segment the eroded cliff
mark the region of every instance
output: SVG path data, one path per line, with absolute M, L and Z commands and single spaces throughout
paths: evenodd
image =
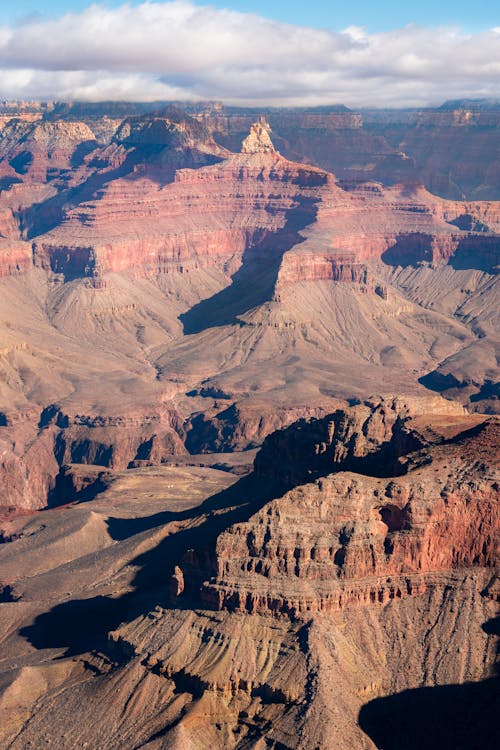
M 0 372 L 2 462 L 8 474 L 0 504 L 37 508 L 54 501 L 57 476 L 66 462 L 82 461 L 113 468 L 166 461 L 171 454 L 253 449 L 270 433 L 300 417 L 319 416 L 380 389 L 417 395 L 431 388 L 480 412 L 497 410 L 498 291 L 496 265 L 499 219 L 497 202 L 443 200 L 414 184 L 386 186 L 372 182 L 346 189 L 328 171 L 289 160 L 275 150 L 267 121 L 254 121 L 240 153 L 229 152 L 218 143 L 210 126 L 171 108 L 155 114 L 131 115 L 105 135 L 97 133 L 96 118 L 59 119 L 56 112 L 36 122 L 14 120 L 3 127 L 0 147 L 2 177 L 0 227 Z M 337 128 L 351 114 L 338 111 L 328 127 Z
M 498 457 L 500 448 L 498 418 L 440 410 L 436 399 L 433 414 L 425 413 L 425 404 L 385 398 L 290 428 L 264 446 L 266 472 L 274 464 L 277 476 L 236 478 L 208 468 L 135 469 L 102 478 L 101 493 L 81 504 L 7 522 L 0 554 L 4 574 L 2 612 L 9 624 L 4 643 L 10 657 L 2 662 L 2 742 L 15 749 L 43 741 L 56 748 L 103 743 L 105 748 L 301 748 L 371 748 L 403 742 L 413 749 L 422 740 L 415 708 L 433 699 L 441 709 L 439 722 L 432 712 L 427 715 L 434 734 L 429 746 L 470 747 L 473 739 L 489 750 L 495 746 L 489 711 L 493 711 L 499 515 Z M 300 470 L 322 475 L 307 483 L 285 468 L 297 462 L 287 444 L 301 447 L 304 458 Z M 389 718 L 391 705 L 404 707 L 409 729 Z M 318 446 L 329 459 L 317 467 Z M 345 468 L 350 459 L 359 460 L 357 472 Z M 395 454 L 389 462 L 383 458 L 386 446 Z M 460 728 L 456 727 L 456 706 L 461 709 Z M 283 478 L 295 486 L 283 493 Z

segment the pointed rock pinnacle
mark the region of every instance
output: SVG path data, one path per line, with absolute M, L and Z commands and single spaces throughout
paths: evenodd
M 245 139 L 242 144 L 241 152 L 245 154 L 268 153 L 276 153 L 276 149 L 274 147 L 269 134 L 271 129 L 265 118 L 261 118 L 251 126 L 249 135 Z

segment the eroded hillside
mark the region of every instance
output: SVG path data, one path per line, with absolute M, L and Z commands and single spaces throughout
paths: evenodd
M 498 410 L 498 253 L 500 210 L 496 200 L 446 200 L 413 182 L 386 185 L 372 181 L 346 186 L 322 168 L 287 159 L 274 148 L 267 122 L 259 118 L 237 154 L 220 145 L 221 123 L 195 112 L 197 119 L 172 109 L 156 114 L 134 114 L 121 120 L 95 113 L 75 120 L 76 107 L 71 115 L 55 110 L 38 119 L 12 119 L 3 125 L 0 137 L 0 374 L 0 505 L 31 509 L 62 502 L 67 464 L 82 463 L 115 469 L 164 463 L 170 456 L 256 448 L 269 433 L 302 417 L 320 416 L 377 391 L 423 395 L 430 389 L 482 413 Z
M 99 746 L 109 750 L 210 748 L 381 748 L 494 747 L 495 641 L 498 588 L 498 417 L 454 413 L 434 401 L 432 416 L 425 412 L 426 402 L 385 398 L 335 412 L 324 419 L 301 422 L 269 438 L 257 458 L 254 471 L 242 477 L 207 467 L 137 468 L 100 477 L 100 484 L 77 504 L 11 520 L 5 526 L 0 561 L 3 574 L 1 691 L 1 745 L 16 750 L 43 743 L 62 749 Z M 426 710 L 425 732 L 418 711 Z

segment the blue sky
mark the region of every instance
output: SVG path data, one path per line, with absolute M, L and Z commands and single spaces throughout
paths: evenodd
M 252 12 L 265 17 L 297 25 L 340 30 L 350 25 L 365 26 L 371 33 L 395 28 L 411 23 L 429 26 L 448 24 L 457 25 L 465 31 L 477 31 L 500 25 L 500 4 L 493 0 L 420 0 L 416 2 L 406 2 L 399 0 L 279 0 L 265 2 L 258 0 L 215 0 L 207 4 L 217 8 L 227 8 L 243 12 Z M 69 11 L 80 11 L 92 4 L 90 0 L 0 0 L 0 22 L 11 22 L 33 13 L 54 16 Z M 97 4 L 112 8 L 123 4 L 123 0 L 103 0 Z M 141 0 L 132 0 L 131 5 L 139 5 Z M 197 2 L 199 6 L 205 3 Z

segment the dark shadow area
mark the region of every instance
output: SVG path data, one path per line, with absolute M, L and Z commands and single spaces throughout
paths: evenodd
M 23 175 L 27 173 L 33 161 L 33 155 L 30 151 L 24 150 L 26 151 L 22 151 L 9 161 L 10 166 L 19 174 Z
M 134 591 L 117 598 L 101 596 L 65 602 L 38 616 L 32 624 L 21 629 L 20 633 L 37 649 L 65 648 L 65 656 L 80 654 L 93 650 L 107 651 L 111 647 L 106 634 L 123 622 L 128 622 L 149 611 L 157 605 L 179 609 L 201 606 L 200 583 L 213 575 L 214 547 L 217 536 L 230 525 L 246 520 L 275 495 L 276 487 L 269 483 L 263 484 L 251 476 L 243 478 L 229 488 L 213 496 L 197 507 L 180 513 L 167 512 L 155 514 L 149 518 L 131 519 L 109 519 L 109 530 L 115 540 L 124 540 L 142 532 L 147 532 L 168 522 L 200 518 L 200 523 L 166 537 L 154 548 L 131 560 L 129 565 L 138 567 L 133 583 Z M 182 596 L 172 600 L 169 591 L 169 578 L 176 564 L 181 565 L 186 575 L 186 587 Z
M 213 296 L 197 304 L 185 313 L 180 315 L 179 319 L 183 325 L 185 335 L 195 334 L 210 328 L 232 324 L 243 324 L 236 318 L 246 312 L 272 299 L 283 254 L 305 240 L 299 232 L 313 222 L 317 213 L 317 202 L 312 198 L 300 196 L 296 206 L 288 211 L 283 229 L 271 234 L 264 232 L 260 239 L 245 250 L 240 268 L 232 277 L 231 284 Z
M 361 708 L 358 718 L 359 725 L 380 750 L 496 750 L 499 745 L 500 715 L 500 677 L 494 677 L 482 681 L 413 689 L 390 696 L 373 700 Z M 496 636 L 500 635 L 500 616 L 483 623 L 484 632 Z
M 206 514 L 229 507 L 237 502 L 235 492 L 237 488 L 239 497 L 243 497 L 242 502 L 247 504 L 250 500 L 247 490 L 247 484 L 244 478 L 236 484 L 218 493 L 197 506 L 180 512 L 170 511 L 162 511 L 151 516 L 134 519 L 108 518 L 108 530 L 112 538 L 117 541 L 122 541 L 142 532 L 152 530 L 167 523 L 174 521 L 182 522 Z M 168 538 L 173 542 L 173 537 Z
M 185 445 L 190 454 L 232 452 L 232 441 L 235 430 L 240 421 L 240 414 L 237 405 L 233 403 L 209 419 L 203 413 L 191 418 L 191 424 L 186 436 Z M 253 448 L 258 446 L 251 443 L 248 447 Z
M 411 522 L 409 517 L 407 508 L 401 508 L 393 504 L 389 503 L 380 508 L 379 512 L 382 522 L 386 524 L 390 533 L 404 530 L 410 528 Z
M 39 418 L 38 428 L 42 429 L 51 425 L 54 424 L 61 428 L 65 428 L 69 427 L 69 420 L 68 416 L 62 413 L 58 404 L 50 404 L 43 408 Z
M 474 403 L 475 402 L 481 401 L 484 399 L 493 399 L 500 400 L 500 382 L 486 381 L 481 387 L 478 393 L 475 394 L 470 397 L 470 401 Z
M 490 619 L 484 623 L 483 622 L 482 629 L 489 635 L 494 635 L 500 638 L 500 615 Z M 497 648 L 499 654 L 500 656 L 500 641 Z M 482 593 L 482 595 L 487 595 L 487 588 Z M 500 673 L 500 665 L 499 663 L 497 670 Z
M 100 146 L 96 140 L 89 140 L 81 143 L 76 147 L 71 157 L 70 164 L 72 169 L 78 168 L 84 163 L 85 157 L 89 155 L 92 151 L 96 150 Z
M 465 380 L 459 380 L 451 373 L 442 373 L 438 370 L 434 370 L 419 378 L 418 382 L 429 390 L 439 393 L 447 392 L 447 399 L 459 399 L 464 396 L 468 397 L 471 403 L 484 402 L 479 410 L 480 412 L 495 414 L 495 402 L 500 399 L 500 382 L 495 382 L 487 380 L 479 386 L 477 382 L 473 383 Z
M 95 476 L 90 476 L 86 482 L 81 476 L 77 485 L 71 470 L 71 466 L 67 465 L 63 465 L 55 479 L 54 485 L 49 491 L 47 495 L 47 507 L 43 509 L 43 512 L 65 504 L 74 503 L 82 503 L 92 501 L 109 486 L 109 477 L 108 473 L 104 471 Z
M 436 370 L 435 370 L 417 379 L 419 383 L 428 389 L 439 393 L 452 388 L 456 388 L 465 387 L 466 383 L 458 380 L 453 374 L 449 373 L 444 374 Z
M 453 255 L 448 260 L 448 264 L 456 270 L 478 270 L 494 274 L 500 263 L 500 242 L 497 236 L 481 234 L 485 229 L 476 230 L 478 234 L 472 234 L 459 240 Z M 434 263 L 433 237 L 427 234 L 416 232 L 399 236 L 395 244 L 386 250 L 381 257 L 383 262 L 391 266 L 417 266 L 423 263 Z M 420 210 L 416 206 L 415 211 Z M 427 212 L 426 208 L 421 212 Z
M 466 213 L 459 216 L 455 219 L 448 221 L 449 224 L 457 227 L 463 231 L 486 232 L 490 231 L 488 226 L 476 218 L 469 214 Z
M 254 465 L 257 475 L 263 478 L 279 478 L 286 490 L 305 482 L 310 482 L 334 472 L 349 471 L 368 476 L 384 478 L 401 476 L 407 473 L 409 466 L 401 460 L 406 456 L 425 447 L 423 440 L 418 434 L 406 428 L 403 419 L 397 418 L 392 426 L 390 437 L 367 450 L 364 455 L 356 455 L 358 433 L 349 434 L 344 432 L 344 412 L 340 410 L 320 419 L 306 420 L 302 419 L 283 429 L 268 435 L 256 456 Z M 276 455 L 287 456 L 278 467 L 276 463 Z M 335 425 L 333 441 L 329 434 L 329 425 Z M 326 445 L 326 449 L 320 452 L 316 452 L 317 445 Z M 428 460 L 425 451 L 419 459 L 423 462 Z
M 67 438 L 64 432 L 59 432 L 56 438 L 54 449 L 54 455 L 59 465 L 62 466 L 64 461 L 64 457 L 69 452 L 70 463 L 96 465 L 106 467 L 112 466 L 114 448 L 113 443 L 106 443 L 90 438 L 83 437 L 80 439 L 67 441 Z
M 18 184 L 22 182 L 21 178 L 10 176 L 0 177 L 0 191 L 6 191 L 10 189 L 14 184 Z
M 186 393 L 186 396 L 193 397 L 200 396 L 204 398 L 213 398 L 219 400 L 230 400 L 234 397 L 230 394 L 226 393 L 221 389 L 213 386 L 209 386 L 205 387 L 203 386 L 199 388 L 194 389 Z
M 19 597 L 17 597 L 14 593 L 13 587 L 8 584 L 0 584 L 0 603 L 12 603 L 18 601 Z M 0 543 L 4 543 L 4 539 L 0 533 Z
M 257 476 L 265 481 L 279 481 L 282 493 L 306 482 L 311 482 L 336 472 L 347 471 L 367 476 L 390 479 L 407 474 L 411 471 L 432 461 L 432 456 L 428 449 L 434 445 L 455 445 L 474 437 L 489 427 L 488 419 L 447 439 L 443 436 L 436 435 L 431 444 L 419 433 L 406 424 L 404 418 L 398 417 L 394 422 L 385 440 L 375 444 L 367 444 L 364 454 L 359 455 L 358 432 L 345 432 L 344 411 L 340 410 L 321 418 L 308 420 L 301 419 L 287 427 L 272 433 L 266 437 L 254 460 L 254 469 Z M 386 518 L 381 518 L 391 531 L 407 529 L 407 518 L 392 515 L 385 510 Z M 369 419 L 360 427 L 361 431 L 369 427 Z M 280 463 L 275 460 L 277 456 L 282 456 Z M 317 446 L 322 446 L 322 451 L 317 451 Z
M 498 236 L 485 236 L 478 235 L 467 237 L 460 241 L 453 255 L 448 262 L 455 270 L 477 270 L 490 273 L 497 273 L 500 262 L 500 240 Z
M 381 750 L 497 750 L 499 741 L 500 691 L 500 678 L 493 678 L 482 682 L 414 689 L 370 702 L 361 709 L 358 720 L 361 728 Z
M 92 247 L 74 247 L 69 253 L 66 247 L 61 247 L 53 250 L 50 254 L 50 270 L 54 273 L 63 275 L 65 283 L 81 278 L 92 277 L 96 275 L 96 260 L 95 253 Z
M 391 266 L 416 266 L 423 262 L 432 262 L 433 258 L 432 237 L 426 234 L 416 232 L 399 236 L 395 244 L 389 248 L 382 254 L 381 258 L 384 263 Z

